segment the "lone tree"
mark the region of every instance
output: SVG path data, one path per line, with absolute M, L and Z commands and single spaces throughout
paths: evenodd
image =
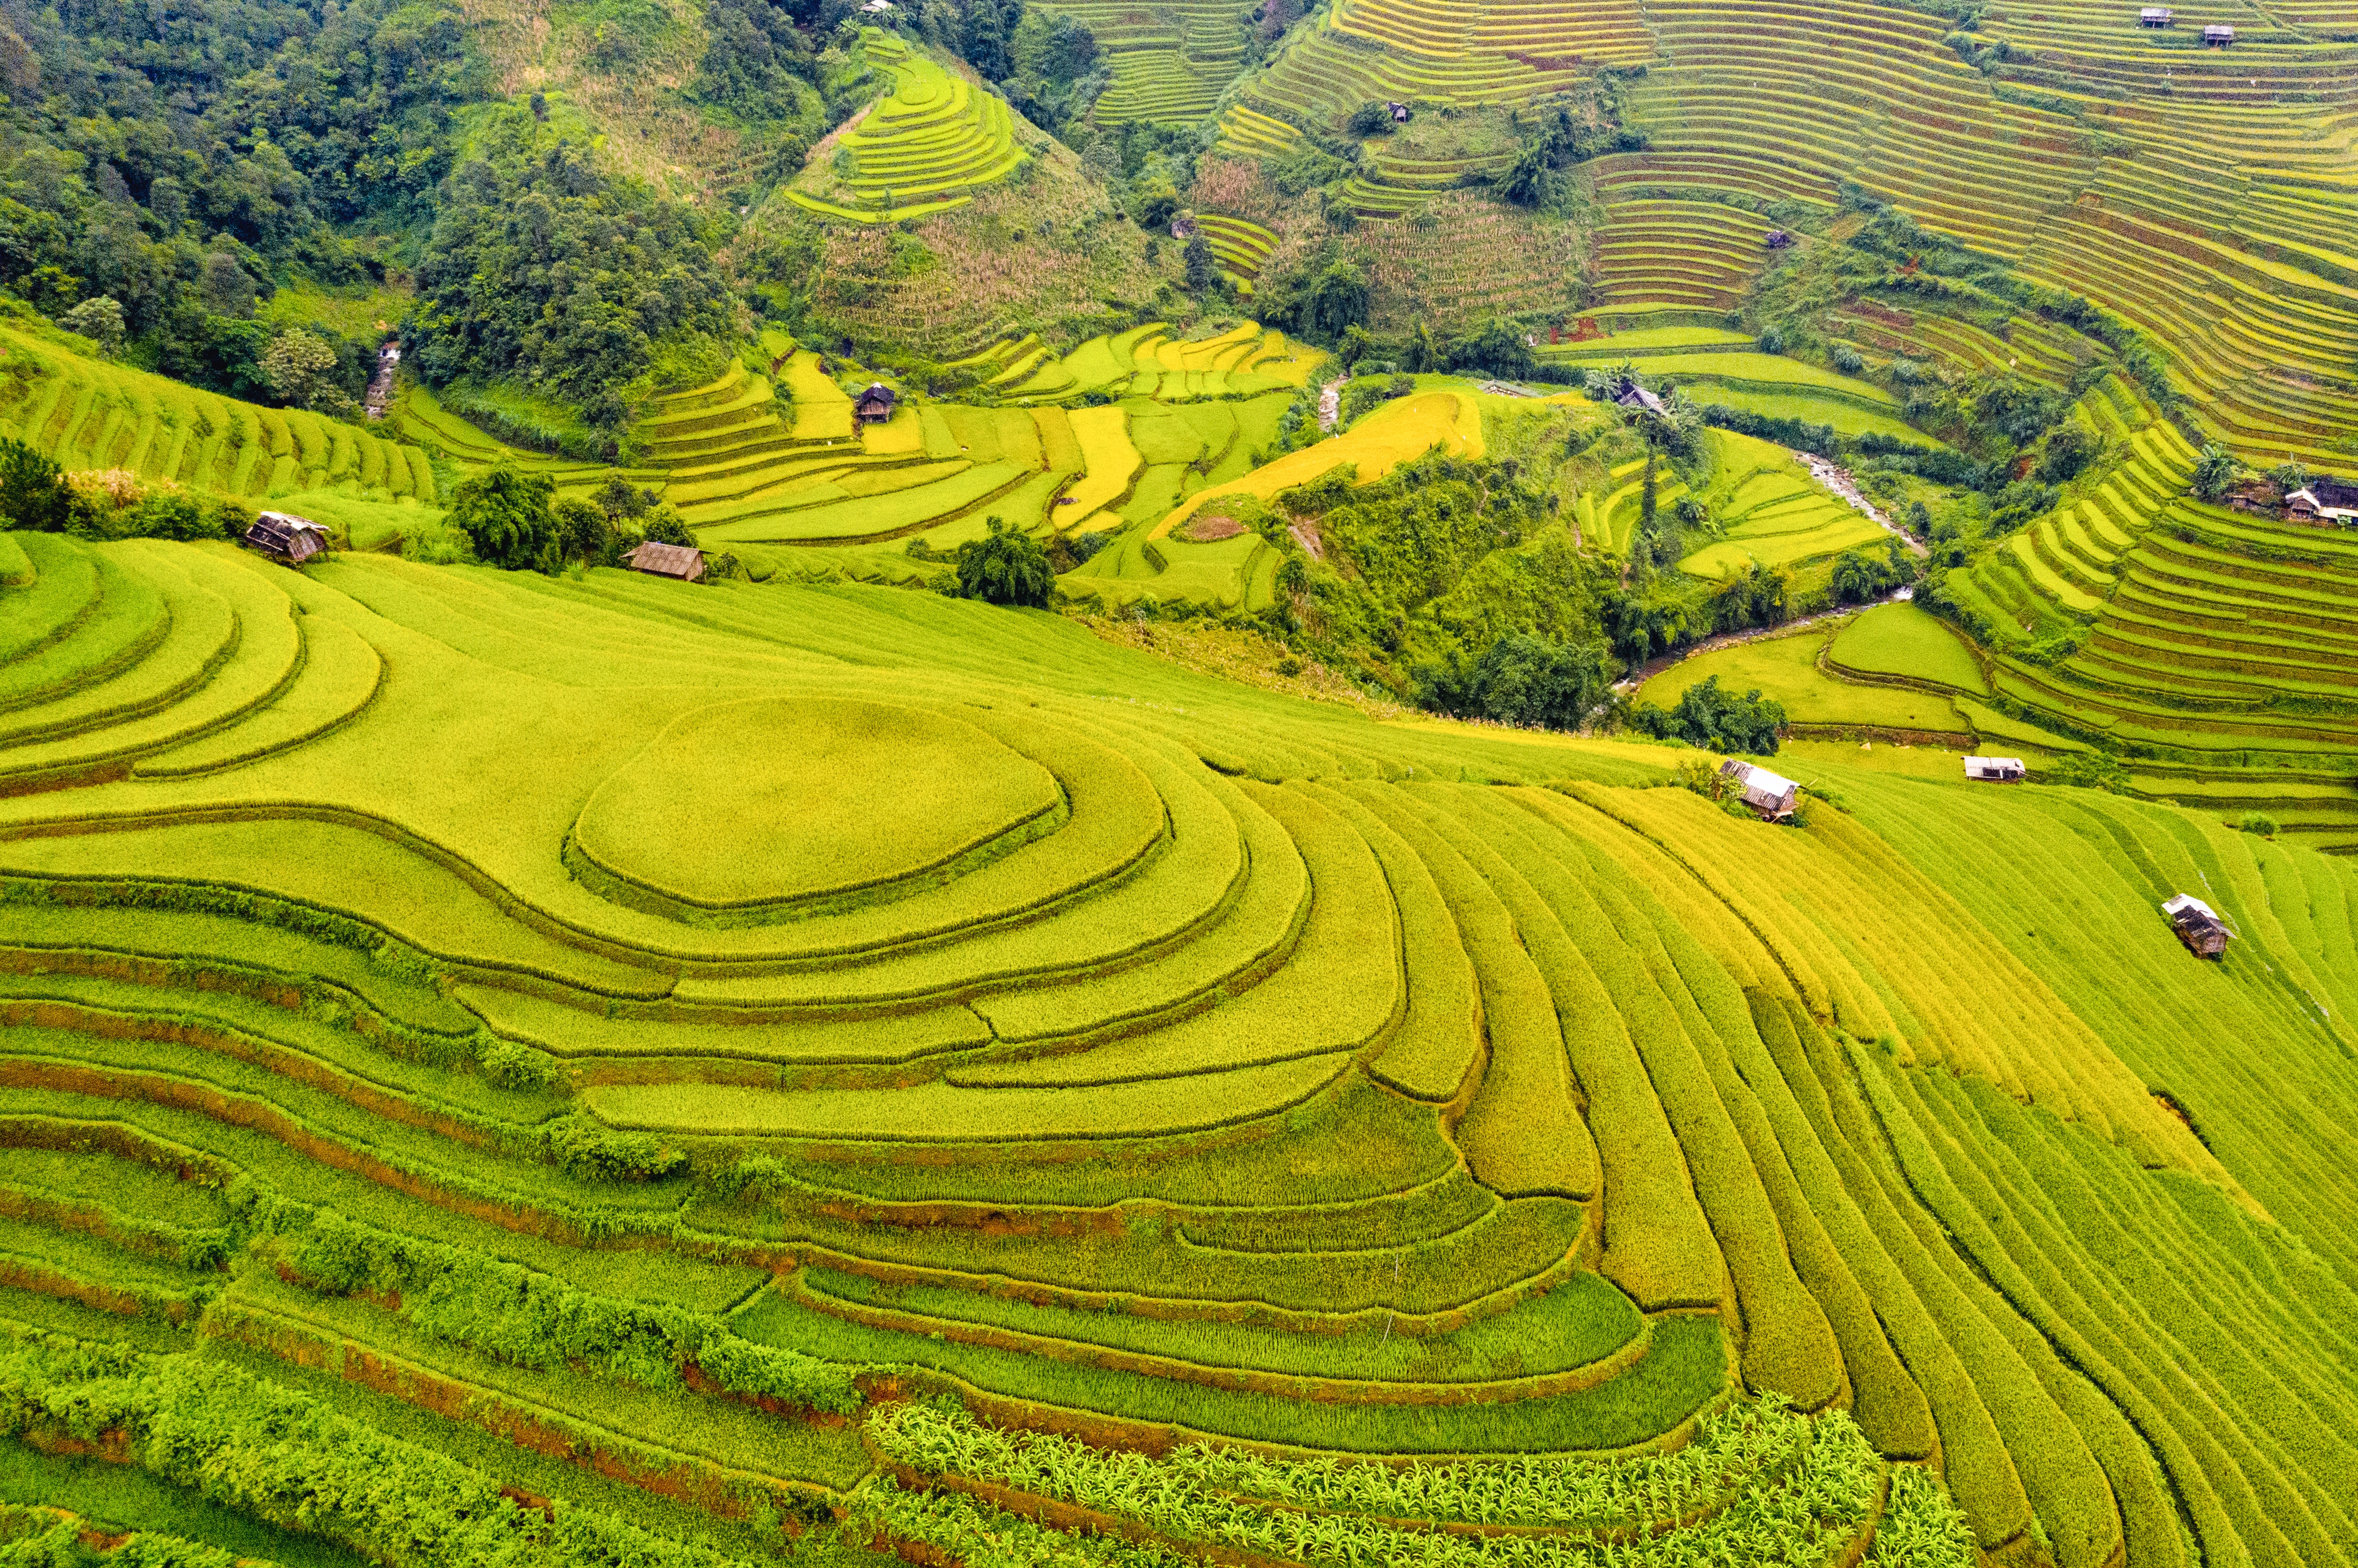
M 112 358 L 121 350 L 126 335 L 126 322 L 122 305 L 112 297 L 101 295 L 82 301 L 59 318 L 59 324 L 67 330 L 84 336 L 94 343 L 103 356 Z
M 2221 499 L 2241 471 L 2241 465 L 2233 454 L 2216 444 L 2205 446 L 2192 470 L 2191 481 L 2194 493 L 2204 502 L 2215 502 Z
M 988 536 L 961 545 L 957 552 L 956 571 L 959 596 L 1003 606 L 1047 608 L 1055 575 L 1044 546 L 1023 531 L 1010 527 L 995 514 L 987 519 Z
M 563 535 L 553 508 L 554 482 L 544 474 L 525 475 L 503 464 L 458 485 L 451 494 L 449 520 L 465 535 L 480 561 L 506 569 L 554 569 L 563 557 Z
M 348 415 L 355 406 L 352 399 L 333 379 L 340 364 L 336 352 L 326 341 L 300 329 L 287 329 L 273 340 L 261 357 L 258 367 L 261 377 L 286 405 L 331 415 Z
M 1215 253 L 1200 232 L 1189 236 L 1183 253 L 1184 286 L 1192 292 L 1200 294 L 1211 290 L 1218 283 L 1219 274 Z

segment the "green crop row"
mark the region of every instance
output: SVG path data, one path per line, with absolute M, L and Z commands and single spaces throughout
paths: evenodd
M 857 1319 L 949 1334 L 980 1343 L 1015 1336 L 1125 1354 L 1098 1360 L 1152 1372 L 1156 1363 L 1187 1364 L 1210 1373 L 1242 1372 L 1273 1376 L 1240 1379 L 1206 1376 L 1197 1380 L 1285 1390 L 1282 1378 L 1367 1384 L 1419 1385 L 1390 1396 L 1444 1399 L 1447 1386 L 1509 1382 L 1590 1368 L 1634 1342 L 1644 1324 L 1628 1300 L 1595 1273 L 1580 1272 L 1520 1305 L 1436 1335 L 1396 1326 L 1390 1314 L 1380 1328 L 1365 1321 L 1349 1335 L 1304 1334 L 1262 1325 L 1033 1303 L 998 1294 L 923 1284 L 893 1285 L 827 1270 L 804 1274 L 800 1300 Z
M 312 1534 L 399 1568 L 494 1568 L 503 1564 L 632 1562 L 684 1568 L 724 1568 L 728 1558 L 649 1534 L 618 1519 L 579 1509 L 525 1509 L 477 1471 L 346 1418 L 318 1400 L 196 1357 L 147 1356 L 12 1327 L 0 1348 L 0 1389 L 6 1392 L 5 1429 L 11 1438 L 51 1429 L 81 1444 L 119 1445 L 126 1460 L 221 1504 L 298 1533 Z
M 1133 1521 L 1165 1540 L 1284 1560 L 1314 1559 L 1357 1568 L 1495 1564 L 1701 1564 L 1731 1559 L 1798 1563 L 1821 1562 L 1868 1534 L 1883 1497 L 1883 1466 L 1852 1424 L 1839 1413 L 1822 1418 L 1790 1466 L 1764 1474 L 1704 1516 L 1617 1547 L 1548 1534 L 1412 1530 L 1363 1515 L 1269 1508 L 1232 1495 L 1221 1484 L 1234 1466 L 1108 1454 L 1065 1438 L 989 1429 L 947 1404 L 914 1404 L 879 1414 L 870 1427 L 887 1457 L 916 1474 L 957 1484 L 967 1477 L 1024 1497 L 1045 1498 L 1095 1516 Z
M 734 1394 L 825 1412 L 849 1413 L 861 1403 L 850 1368 L 744 1340 L 710 1315 L 602 1297 L 518 1264 L 392 1232 L 323 1210 L 278 1231 L 282 1268 L 308 1288 L 337 1294 L 362 1293 L 396 1299 L 402 1319 L 430 1338 L 462 1345 L 513 1365 L 540 1369 L 570 1365 L 650 1388 L 676 1385 L 690 1363 L 716 1386 Z
M 1726 1379 L 1726 1346 L 1719 1319 L 1708 1314 L 1674 1314 L 1657 1320 L 1646 1354 L 1613 1379 L 1586 1390 L 1498 1404 L 1347 1403 L 1304 1400 L 1097 1367 L 855 1323 L 797 1303 L 782 1293 L 766 1292 L 736 1316 L 747 1337 L 793 1346 L 825 1358 L 912 1368 L 911 1376 L 936 1375 L 945 1386 L 1002 1400 L 1010 1400 L 1286 1448 L 1369 1454 L 1432 1454 L 1619 1450 L 1657 1439 L 1721 1395 Z

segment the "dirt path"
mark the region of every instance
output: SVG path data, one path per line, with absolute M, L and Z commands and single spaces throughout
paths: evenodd
M 376 367 L 365 393 L 365 414 L 369 420 L 380 420 L 384 416 L 391 394 L 395 368 L 401 356 L 398 341 L 389 341 L 380 347 Z
M 1813 453 L 1796 451 L 1791 454 L 1808 469 L 1816 481 L 1901 540 L 1913 554 L 1922 557 L 1929 554 L 1928 548 L 1882 513 L 1859 492 L 1849 471 Z
M 1322 431 L 1332 432 L 1339 417 L 1339 395 L 1347 378 L 1338 377 L 1324 384 L 1321 390 L 1318 406 L 1319 426 Z

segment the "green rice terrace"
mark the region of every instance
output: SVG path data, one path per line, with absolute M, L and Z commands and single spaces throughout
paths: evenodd
M 0 1564 L 100 1568 L 2358 1568 L 2358 13 L 2315 0 L 2193 10 L 1965 0 L 950 0 L 535 8 L 493 1 L 144 11 L 0 9 Z

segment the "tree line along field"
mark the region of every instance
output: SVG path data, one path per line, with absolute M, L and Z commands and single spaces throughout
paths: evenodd
M 229 547 L 23 535 L 0 666 L 0 1280 L 10 1501 L 272 1562 L 919 1560 L 1661 1563 L 2341 1563 L 2353 1535 L 2350 1205 L 2351 864 L 2126 797 L 2044 787 L 1989 792 L 1827 763 L 1803 827 L 1770 827 L 1677 787 L 1659 746 L 1381 722 L 1186 673 L 1045 617 L 859 584 L 683 586 L 603 569 L 553 579 L 349 552 L 297 575 Z M 2196 887 L 2239 933 L 2223 964 L 2190 959 L 2153 906 Z M 1845 662 L 1969 670 L 1911 625 L 1861 639 Z

